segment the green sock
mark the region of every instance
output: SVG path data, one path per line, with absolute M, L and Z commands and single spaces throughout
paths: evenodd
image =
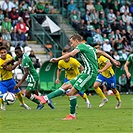
M 38 104 L 40 104 L 40 102 L 36 99 L 35 99 L 33 94 L 31 94 L 30 100 Z
M 60 88 L 59 89 L 52 92 L 47 95 L 48 98 L 51 99 L 58 96 L 62 95 L 65 91 L 64 89 Z
M 77 98 L 76 97 L 74 98 L 71 99 L 70 97 L 70 114 L 75 114 L 76 110 Z

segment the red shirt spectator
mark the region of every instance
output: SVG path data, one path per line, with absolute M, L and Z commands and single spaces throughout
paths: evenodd
M 17 24 L 16 27 L 17 32 L 19 30 L 20 30 L 24 33 L 28 32 L 27 31 L 26 25 L 23 20 L 22 17 Z

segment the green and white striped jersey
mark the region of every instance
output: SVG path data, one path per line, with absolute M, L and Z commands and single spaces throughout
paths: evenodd
M 83 72 L 83 73 L 90 74 L 90 73 L 93 74 L 97 74 L 98 72 L 98 63 L 96 53 L 96 49 L 89 45 L 82 43 L 83 44 L 79 44 L 76 48 L 77 49 L 80 51 L 80 53 L 79 51 L 82 60 L 84 64 L 84 68 L 85 68 Z

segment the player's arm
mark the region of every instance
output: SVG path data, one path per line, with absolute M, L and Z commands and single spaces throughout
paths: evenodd
M 14 63 L 15 61 L 13 58 L 3 63 L 2 66 L 4 68 L 9 65 Z
M 49 61 L 52 62 L 56 62 L 60 60 L 64 59 L 75 56 L 79 51 L 78 49 L 74 49 L 74 50 L 68 53 L 66 53 L 66 54 L 61 56 L 61 57 L 57 58 L 53 58 Z
M 17 85 L 13 88 L 15 89 L 19 88 L 22 83 L 24 82 L 27 77 L 29 73 L 29 68 L 27 67 L 25 68 L 24 69 L 24 74 L 22 78 L 18 83 L 19 84 L 15 84 Z
M 59 84 L 60 81 L 61 69 L 58 69 L 57 72 L 56 84 Z
M 112 66 L 111 62 L 109 60 L 105 63 L 107 64 L 100 70 L 97 72 L 101 73 L 106 70 L 111 66 Z
M 128 78 L 132 77 L 131 76 L 130 71 L 129 73 L 128 67 L 130 63 L 131 62 L 126 61 L 125 66 L 124 64 L 124 69 Z
M 120 65 L 120 62 L 114 59 L 108 54 L 105 52 L 98 49 L 96 49 L 96 53 L 97 53 L 106 57 L 109 59 L 110 59 L 111 62 L 117 67 L 121 66 Z
M 18 62 L 11 66 L 9 65 L 4 66 L 6 67 L 2 67 L 8 71 L 12 71 L 13 70 L 21 63 L 21 59 L 20 59 L 17 61 Z

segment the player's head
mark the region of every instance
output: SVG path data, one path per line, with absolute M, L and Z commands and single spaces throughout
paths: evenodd
M 83 38 L 82 36 L 78 34 L 74 34 L 70 39 L 70 42 L 71 46 L 75 48 L 76 46 L 82 42 Z
M 0 56 L 2 59 L 6 59 L 7 51 L 7 50 L 5 46 L 0 46 Z
M 15 49 L 15 53 L 18 58 L 22 58 L 23 54 L 23 51 L 21 47 L 19 46 L 18 45 Z
M 62 50 L 62 55 L 64 55 L 70 52 L 70 47 L 67 47 Z M 64 59 L 65 62 L 68 62 L 70 58 L 66 58 L 68 59 Z

